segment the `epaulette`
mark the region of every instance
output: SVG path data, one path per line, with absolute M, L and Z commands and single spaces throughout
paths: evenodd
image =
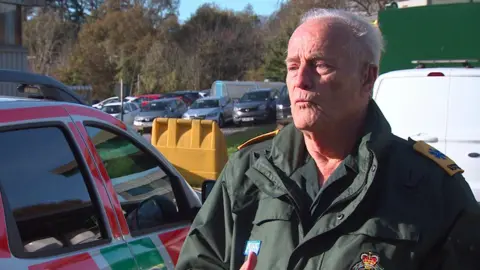
M 451 176 L 455 175 L 455 174 L 464 172 L 456 163 L 444 154 L 438 150 L 423 141 L 418 141 L 413 144 L 414 151 L 415 150 L 436 163 L 442 168 Z
M 265 141 L 274 137 L 280 132 L 280 129 L 276 129 L 276 130 L 257 136 L 251 139 L 250 139 L 239 146 L 236 148 L 239 150 L 246 147 L 247 146 L 258 143 L 264 141 Z

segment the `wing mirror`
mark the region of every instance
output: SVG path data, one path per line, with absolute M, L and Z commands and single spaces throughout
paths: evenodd
M 214 186 L 217 181 L 215 180 L 206 180 L 202 183 L 201 194 L 201 198 L 203 204 L 206 200 L 208 196 L 211 192 Z

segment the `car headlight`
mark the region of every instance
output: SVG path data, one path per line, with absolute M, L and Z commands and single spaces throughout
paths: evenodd
M 276 108 L 277 107 L 279 109 L 283 109 L 283 104 L 277 104 Z
M 261 110 L 265 110 L 266 109 L 266 105 L 264 104 L 262 105 L 261 105 L 258 107 L 260 111 Z
M 241 108 L 235 107 L 234 106 L 234 111 L 239 111 L 240 109 Z
M 216 117 L 218 113 L 219 112 L 214 112 L 207 114 L 206 117 Z
M 182 118 L 187 119 L 191 117 L 189 115 L 185 113 L 185 114 L 182 115 Z

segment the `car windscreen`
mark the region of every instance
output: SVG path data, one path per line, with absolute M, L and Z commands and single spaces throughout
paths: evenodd
M 112 105 L 108 106 L 103 106 L 101 110 L 109 114 L 116 114 L 121 112 L 121 106 L 119 105 Z
M 213 108 L 215 108 L 219 107 L 219 101 L 214 99 L 210 100 L 197 100 L 192 104 L 190 108 L 193 109 Z
M 162 111 L 167 109 L 169 102 L 161 102 L 155 101 L 157 102 L 151 102 L 146 105 L 143 107 L 142 107 L 141 111 Z
M 263 101 L 267 100 L 270 96 L 270 92 L 266 91 L 257 91 L 255 92 L 250 92 L 245 94 L 241 97 L 240 102 Z

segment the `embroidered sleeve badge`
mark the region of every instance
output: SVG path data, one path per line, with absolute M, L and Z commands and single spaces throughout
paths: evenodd
M 373 252 L 369 252 L 367 253 L 362 253 L 360 257 L 361 261 L 355 264 L 351 269 L 352 270 L 383 270 L 379 263 L 380 259 L 378 255 L 371 253 Z

